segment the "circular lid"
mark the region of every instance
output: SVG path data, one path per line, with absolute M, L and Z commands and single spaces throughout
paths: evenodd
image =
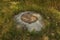
M 26 13 L 21 16 L 21 20 L 25 22 L 30 24 L 31 23 L 36 22 L 38 18 L 30 13 Z

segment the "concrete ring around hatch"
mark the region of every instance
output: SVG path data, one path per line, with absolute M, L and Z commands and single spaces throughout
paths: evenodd
M 20 12 L 19 14 L 15 15 L 15 21 L 18 25 L 22 25 L 21 28 L 22 26 L 27 28 L 29 32 L 35 31 L 39 31 L 43 28 L 44 24 L 43 21 L 43 17 L 39 14 L 41 13 L 39 13 L 28 11 L 24 12 Z M 26 26 L 23 26 L 24 25 Z

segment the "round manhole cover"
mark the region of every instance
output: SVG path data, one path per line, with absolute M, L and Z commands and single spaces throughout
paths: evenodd
M 32 23 L 37 21 L 39 19 L 37 17 L 29 13 L 25 13 L 27 14 L 23 14 L 21 17 L 21 20 L 27 23 Z

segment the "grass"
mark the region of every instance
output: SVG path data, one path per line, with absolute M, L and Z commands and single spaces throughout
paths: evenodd
M 0 40 L 60 40 L 60 6 L 59 3 L 60 5 L 60 0 L 17 0 L 19 1 L 11 0 L 1 0 L 0 3 Z M 44 29 L 43 29 L 38 33 L 33 33 L 35 32 L 30 33 L 27 31 L 25 31 L 21 29 L 22 30 L 17 29 L 15 23 L 13 19 L 14 17 L 15 14 L 16 16 L 19 12 L 23 12 L 21 11 L 34 11 L 40 13 L 44 19 L 46 25 Z

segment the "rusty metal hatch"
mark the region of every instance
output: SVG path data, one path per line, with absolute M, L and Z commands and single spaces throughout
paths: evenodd
M 21 17 L 21 20 L 25 22 L 30 24 L 31 23 L 35 22 L 39 19 L 38 18 L 30 13 L 25 13 L 27 14 L 23 14 Z

